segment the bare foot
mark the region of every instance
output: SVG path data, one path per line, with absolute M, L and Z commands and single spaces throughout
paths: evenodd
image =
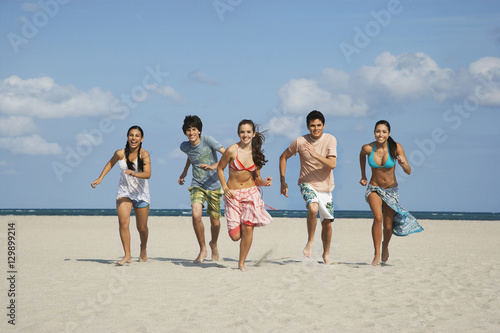
M 241 272 L 246 272 L 247 271 L 247 267 L 246 269 L 245 265 L 239 265 L 239 267 L 238 267 Z
M 330 259 L 329 254 L 325 254 L 324 252 L 323 257 L 324 263 L 328 265 L 331 264 L 331 260 Z
M 125 257 L 120 261 L 116 262 L 115 264 L 119 266 L 122 266 L 128 263 L 131 263 L 132 261 L 130 257 Z
M 219 257 L 219 253 L 218 251 L 217 244 L 210 241 L 209 244 L 211 248 L 212 256 L 212 260 L 217 261 L 218 261 Z
M 383 245 L 382 248 L 382 261 L 381 259 L 382 263 L 383 263 L 387 262 L 389 258 L 389 252 L 388 247 Z
M 312 254 L 313 246 L 313 241 L 308 241 L 308 242 L 305 247 L 303 251 L 303 254 L 308 258 L 310 258 Z
M 203 263 L 204 260 L 207 256 L 207 252 L 205 248 L 204 250 L 200 250 L 200 252 L 198 256 L 198 257 L 192 262 L 196 264 L 200 263 Z
M 141 245 L 141 249 L 140 253 L 139 262 L 147 262 L 147 252 L 146 248 L 142 248 L 142 243 Z
M 371 264 L 374 266 L 376 266 L 380 265 L 380 255 L 375 255 L 373 260 Z

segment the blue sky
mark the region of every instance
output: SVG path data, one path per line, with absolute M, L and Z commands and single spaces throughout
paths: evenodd
M 334 202 L 337 210 L 368 210 L 360 180 L 359 151 L 363 144 L 373 141 L 373 125 L 382 118 L 391 122 L 393 139 L 402 144 L 414 171 L 406 178 L 397 167 L 401 204 L 411 211 L 500 211 L 497 171 L 500 155 L 500 1 L 304 1 L 292 0 L 261 1 L 239 0 L 201 1 L 117 1 L 43 0 L 34 2 L 0 1 L 0 179 L 3 187 L 0 208 L 114 208 L 119 173 L 116 166 L 96 190 L 90 187 L 116 149 L 124 148 L 127 128 L 137 124 L 145 130 L 144 148 L 152 155 L 152 176 L 150 180 L 152 208 L 190 208 L 189 191 L 176 183 L 186 160 L 178 145 L 186 139 L 181 130 L 184 115 L 196 114 L 204 121 L 203 134 L 211 135 L 225 146 L 237 142 L 236 123 L 248 117 L 268 130 L 265 151 L 268 161 L 261 174 L 275 178 L 274 186 L 264 189 L 264 202 L 279 209 L 304 209 L 297 185 L 299 157 L 289 160 L 286 177 L 292 193 L 288 199 L 279 195 L 278 157 L 295 137 L 306 133 L 305 114 L 316 108 L 326 115 L 326 130 L 338 139 L 338 155 L 335 179 Z

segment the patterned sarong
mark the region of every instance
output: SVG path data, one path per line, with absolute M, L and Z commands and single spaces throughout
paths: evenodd
M 232 199 L 224 195 L 225 211 L 225 216 L 227 223 L 229 235 L 232 236 L 240 232 L 241 223 L 258 227 L 264 226 L 268 224 L 272 221 L 272 218 L 265 208 L 265 205 L 261 197 L 258 186 L 256 186 L 249 188 L 231 190 L 234 196 Z
M 397 236 L 406 236 L 412 233 L 420 232 L 424 230 L 418 223 L 415 217 L 411 214 L 403 207 L 398 203 L 399 194 L 398 187 L 388 188 L 384 188 L 368 184 L 364 199 L 368 201 L 368 197 L 371 192 L 376 192 L 389 207 L 394 210 L 395 214 L 392 225 L 393 229 L 393 234 Z

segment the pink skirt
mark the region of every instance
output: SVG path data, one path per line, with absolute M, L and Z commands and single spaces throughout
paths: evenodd
M 227 223 L 229 235 L 232 236 L 240 232 L 241 223 L 258 227 L 264 226 L 268 224 L 272 221 L 272 218 L 265 208 L 265 205 L 261 197 L 259 189 L 255 186 L 250 188 L 231 190 L 233 192 L 234 198 L 229 198 L 224 195 L 225 209 L 225 216 Z

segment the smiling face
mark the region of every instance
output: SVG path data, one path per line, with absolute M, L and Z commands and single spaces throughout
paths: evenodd
M 187 128 L 185 132 L 186 135 L 191 144 L 195 146 L 199 143 L 200 139 L 201 132 L 199 131 L 197 127 L 192 126 L 192 127 Z
M 310 131 L 311 137 L 313 140 L 317 140 L 322 137 L 324 127 L 325 127 L 324 123 L 320 120 L 318 119 L 314 119 L 309 122 L 308 127 L 309 131 Z
M 128 133 L 128 142 L 131 149 L 135 149 L 139 147 L 143 140 L 144 139 L 140 130 L 138 129 L 130 129 Z
M 384 144 L 388 139 L 390 135 L 390 131 L 386 124 L 381 124 L 377 125 L 374 132 L 376 142 L 380 144 Z
M 241 124 L 238 130 L 238 135 L 241 141 L 241 143 L 246 144 L 251 144 L 251 142 L 253 138 L 256 134 L 253 129 L 253 126 L 250 124 Z

